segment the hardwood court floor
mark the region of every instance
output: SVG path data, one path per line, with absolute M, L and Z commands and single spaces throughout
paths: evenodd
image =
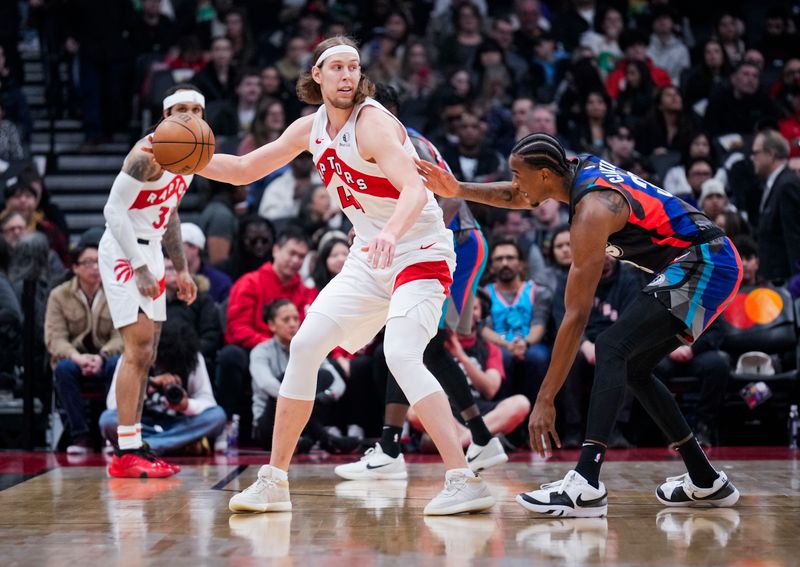
M 800 455 L 784 451 L 781 460 L 770 460 L 769 452 L 749 451 L 750 460 L 717 459 L 716 464 L 725 469 L 744 495 L 733 509 L 668 510 L 660 507 L 652 492 L 663 477 L 684 472 L 676 460 L 621 461 L 610 453 L 603 477 L 610 491 L 608 519 L 555 519 L 535 517 L 513 502 L 517 493 L 561 477 L 572 463 L 534 460 L 527 454 L 484 474 L 499 502 L 490 513 L 473 516 L 425 518 L 421 509 L 440 488 L 444 468 L 436 461 L 409 463 L 410 481 L 342 481 L 334 477 L 331 462 L 295 464 L 290 472 L 294 512 L 274 514 L 234 515 L 227 511 L 228 497 L 254 480 L 263 456 L 182 461 L 184 471 L 175 477 L 161 480 L 109 479 L 99 457 L 93 466 L 61 466 L 64 458 L 19 456 L 0 452 L 0 475 L 19 474 L 18 483 L 0 492 L 0 565 L 186 565 L 225 564 L 264 565 L 272 557 L 276 564 L 309 567 L 320 565 L 506 565 L 554 564 L 653 565 L 800 565 Z

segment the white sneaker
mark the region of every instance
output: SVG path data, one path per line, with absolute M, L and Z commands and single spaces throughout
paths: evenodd
M 506 462 L 508 461 L 508 457 L 500 441 L 497 437 L 493 437 L 485 446 L 478 445 L 472 442 L 467 451 L 466 455 L 469 468 L 474 472 L 478 472 Z
M 531 511 L 557 516 L 572 517 L 601 517 L 607 515 L 607 492 L 603 483 L 599 482 L 599 488 L 595 488 L 588 483 L 588 481 L 574 470 L 570 470 L 566 475 L 563 480 L 541 485 L 539 490 L 519 494 L 516 498 L 517 503 Z
M 739 499 L 739 492 L 723 471 L 718 471 L 719 476 L 710 488 L 703 488 L 695 486 L 692 482 L 688 473 L 674 477 L 668 477 L 665 482 L 656 489 L 656 496 L 661 503 L 666 506 L 698 506 L 729 507 L 734 505 Z
M 495 500 L 484 481 L 479 476 L 469 476 L 459 471 L 447 471 L 443 490 L 425 506 L 424 515 L 450 515 L 468 512 L 472 513 L 486 510 L 494 506 Z
M 334 472 L 340 477 L 349 480 L 375 479 L 380 480 L 402 480 L 408 477 L 403 455 L 401 452 L 396 459 L 384 453 L 379 442 L 373 447 L 367 450 L 362 458 L 357 462 L 336 466 Z
M 229 509 L 233 512 L 280 512 L 291 511 L 292 507 L 290 499 L 288 481 L 273 478 L 271 465 L 265 465 L 260 468 L 256 482 L 240 493 L 234 495 L 229 502 Z
M 359 439 L 364 439 L 365 433 L 364 429 L 360 426 L 356 424 L 350 424 L 347 428 L 347 437 L 353 437 Z

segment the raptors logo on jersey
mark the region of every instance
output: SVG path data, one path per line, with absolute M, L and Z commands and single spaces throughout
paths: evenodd
M 179 203 L 188 187 L 186 180 L 182 176 L 178 175 L 173 178 L 167 185 L 157 189 L 141 189 L 135 201 L 130 207 L 130 209 L 143 209 L 152 206 L 160 205 L 168 201 L 171 197 L 176 196 Z
M 165 232 L 172 210 L 178 207 L 191 182 L 193 175 L 183 176 L 164 171 L 161 177 L 155 181 L 143 183 L 138 193 L 128 209 L 128 214 L 136 236 L 138 238 L 149 240 L 161 238 Z
M 309 145 L 315 165 L 332 199 L 338 203 L 353 225 L 359 238 L 369 241 L 376 237 L 394 212 L 400 194 L 375 163 L 368 162 L 360 155 L 356 135 L 356 120 L 362 109 L 368 106 L 377 107 L 391 116 L 385 108 L 371 98 L 368 98 L 354 109 L 349 119 L 333 139 L 328 142 L 326 131 L 328 120 L 324 105 L 317 111 L 309 138 Z M 398 244 L 427 238 L 429 242 L 440 236 L 447 239 L 449 233 L 444 225 L 441 211 L 432 193 L 428 192 L 428 199 L 418 220 Z M 407 135 L 402 147 L 409 156 L 417 157 L 416 150 Z

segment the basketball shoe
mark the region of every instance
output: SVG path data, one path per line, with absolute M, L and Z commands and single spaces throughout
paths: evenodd
M 144 449 L 144 447 L 134 451 L 115 452 L 107 469 L 110 476 L 117 478 L 165 478 L 177 473 L 174 469 Z
M 368 449 L 360 460 L 356 462 L 337 466 L 334 470 L 335 474 L 342 478 L 349 480 L 362 480 L 366 479 L 385 480 L 402 480 L 408 477 L 405 461 L 402 452 L 395 459 L 383 452 L 380 443 L 376 443 L 374 447 Z
M 181 472 L 181 468 L 180 465 L 168 463 L 168 462 L 158 456 L 152 449 L 147 442 L 148 441 L 143 441 L 142 445 L 142 449 L 149 457 L 153 459 L 164 467 L 172 469 L 174 474 Z
M 257 480 L 243 491 L 233 496 L 229 503 L 229 509 L 233 512 L 282 512 L 291 511 L 292 507 L 290 498 L 288 481 L 273 478 L 273 471 L 271 465 L 263 465 L 259 471 Z
M 472 442 L 468 448 L 466 455 L 469 468 L 474 472 L 478 472 L 506 462 L 508 461 L 508 457 L 500 441 L 497 437 L 493 437 L 485 446 L 478 445 Z
M 484 511 L 494 506 L 495 500 L 484 481 L 479 476 L 468 476 L 461 471 L 447 471 L 443 490 L 424 507 L 424 515 L 450 515 L 464 513 L 472 513 Z
M 723 471 L 718 471 L 719 476 L 709 488 L 698 487 L 693 484 L 688 473 L 674 477 L 668 477 L 665 482 L 656 489 L 656 496 L 663 505 L 673 507 L 699 506 L 726 507 L 733 506 L 739 499 L 739 492 Z
M 517 503 L 530 511 L 547 514 L 554 516 L 575 517 L 601 517 L 607 515 L 607 492 L 603 483 L 599 482 L 599 488 L 594 488 L 579 474 L 571 469 L 562 480 L 542 485 L 539 490 L 519 494 L 516 498 Z

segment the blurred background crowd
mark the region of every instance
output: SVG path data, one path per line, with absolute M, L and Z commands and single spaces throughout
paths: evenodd
M 10 0 L 0 5 L 0 182 L 4 199 L 0 216 L 0 390 L 9 408 L 20 398 L 24 380 L 33 379 L 38 414 L 53 446 L 79 453 L 102 447 L 98 415 L 116 407 L 109 386 L 122 346 L 102 296 L 96 257 L 102 219 L 95 214 L 88 226 L 67 210 L 102 209 L 104 184 L 93 201 L 79 178 L 65 184 L 66 161 L 119 166 L 126 149 L 160 118 L 163 91 L 180 82 L 192 82 L 206 95 L 206 118 L 217 136 L 217 152 L 244 154 L 276 139 L 293 119 L 317 110 L 299 102 L 294 91 L 297 77 L 309 68 L 311 51 L 325 37 L 345 33 L 360 41 L 363 72 L 395 94 L 400 119 L 435 142 L 458 179 L 477 182 L 510 180 L 506 157 L 516 141 L 536 130 L 557 136 L 571 155 L 592 152 L 691 203 L 719 224 L 735 242 L 744 264 L 743 298 L 694 345 L 679 348 L 660 364 L 656 373 L 674 390 L 704 444 L 784 442 L 786 401 L 797 400 L 797 341 L 794 299 L 800 295 L 800 2 L 691 2 L 684 0 L 341 0 Z M 150 444 L 160 451 L 206 451 L 241 437 L 242 444 L 268 448 L 274 402 L 289 344 L 308 305 L 344 264 L 350 225 L 327 194 L 307 153 L 248 187 L 236 187 L 195 178 L 182 213 L 185 254 L 202 293 L 191 307 L 177 300 L 174 270 L 167 270 L 168 321 L 164 333 L 168 355 L 155 362 L 148 403 Z M 529 212 L 472 207 L 491 248 L 471 334 L 452 338 L 447 345 L 456 358 L 467 356 L 500 378 L 491 388 L 473 387 L 509 448 L 526 446 L 525 418 L 546 370 L 555 331 L 564 312 L 564 280 L 571 261 L 567 210 L 549 201 Z M 386 376 L 380 337 L 361 353 L 331 352 L 315 418 L 304 436 L 304 446 L 348 453 L 380 432 Z M 609 255 L 580 353 L 558 402 L 560 431 L 568 447 L 580 443 L 593 374 L 595 337 L 613 322 L 645 281 L 640 273 Z M 632 398 L 624 406 L 612 444 L 618 448 L 662 442 Z M 0 416 L 0 447 L 16 444 L 17 422 Z M 425 434 L 412 422 L 403 437 L 410 450 L 426 450 Z M 738 391 L 750 382 L 766 382 L 760 405 Z M 170 383 L 181 386 L 189 404 L 174 404 L 165 398 Z M 25 368 L 24 329 L 30 328 L 34 343 Z M 59 125 L 71 123 L 76 131 L 60 138 Z

